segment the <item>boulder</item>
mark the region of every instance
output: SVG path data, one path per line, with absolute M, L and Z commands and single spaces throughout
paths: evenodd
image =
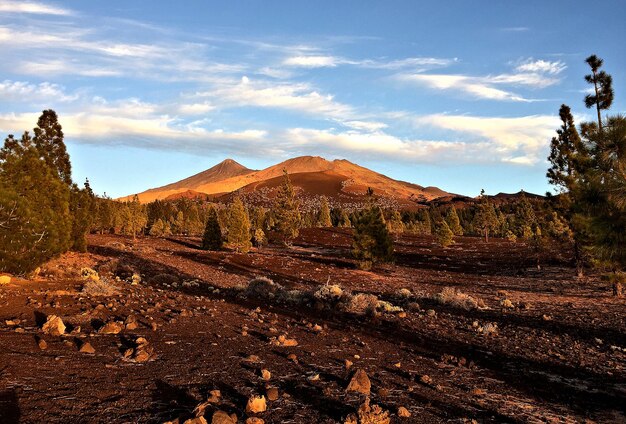
M 237 422 L 236 416 L 234 417 L 221 410 L 217 410 L 213 415 L 211 422 L 211 424 L 236 424 Z
M 55 315 L 49 315 L 47 319 L 42 328 L 43 332 L 50 335 L 57 336 L 63 335 L 65 333 L 66 327 L 61 318 Z
M 354 374 L 347 387 L 345 391 L 352 392 L 357 392 L 362 394 L 369 395 L 371 390 L 371 383 L 369 378 L 363 369 L 358 369 Z
M 122 331 L 123 327 L 120 323 L 114 321 L 110 321 L 100 328 L 98 332 L 101 334 L 118 334 Z
M 247 404 L 245 409 L 247 414 L 253 414 L 263 412 L 267 410 L 266 400 L 265 396 L 251 396 L 248 400 Z

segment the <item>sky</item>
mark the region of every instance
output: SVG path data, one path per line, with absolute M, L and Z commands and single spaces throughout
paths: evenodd
M 80 183 L 88 177 L 95 192 L 117 197 L 173 182 L 211 167 L 229 157 L 252 169 L 260 169 L 299 155 L 316 155 L 330 159 L 343 158 L 395 178 L 474 197 L 484 188 L 489 193 L 525 191 L 543 193 L 550 189 L 545 176 L 550 139 L 559 125 L 558 110 L 562 102 L 571 106 L 577 122 L 594 119 L 594 111 L 584 108 L 583 98 L 590 88 L 583 77 L 589 71 L 584 59 L 592 53 L 604 58 L 604 69 L 614 77 L 615 100 L 609 113 L 626 113 L 625 0 L 605 0 L 596 4 L 582 1 L 381 1 L 358 0 L 308 1 L 284 0 L 211 1 L 203 0 L 14 1 L 0 0 L 0 135 L 19 134 L 34 127 L 42 110 L 52 108 L 58 113 L 72 162 L 74 180 Z

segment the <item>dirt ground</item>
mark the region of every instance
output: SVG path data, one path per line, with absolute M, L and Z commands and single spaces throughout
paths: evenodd
M 0 423 L 160 423 L 180 418 L 181 423 L 194 416 L 192 411 L 219 389 L 222 395 L 207 404 L 203 414 L 209 423 L 215 410 L 236 414 L 241 424 L 251 415 L 270 423 L 341 423 L 363 403 L 365 395 L 345 390 L 355 370 L 364 370 L 371 381 L 371 402 L 390 412 L 391 423 L 490 422 L 541 423 L 626 422 L 626 300 L 612 297 L 608 284 L 593 276 L 576 280 L 573 269 L 554 253 L 538 269 L 532 251 L 522 243 L 494 240 L 487 244 L 475 238 L 458 238 L 455 245 L 442 250 L 428 237 L 402 235 L 396 241 L 396 263 L 362 272 L 350 258 L 350 233 L 340 229 L 305 229 L 292 248 L 267 247 L 244 254 L 229 252 L 206 252 L 198 249 L 198 238 L 155 239 L 92 235 L 88 254 L 69 253 L 43 267 L 37 278 L 15 280 L 0 286 Z M 313 290 L 326 283 L 339 285 L 354 292 L 372 293 L 393 303 L 398 289 L 410 289 L 417 303 L 403 313 L 391 313 L 373 317 L 244 296 L 237 289 L 260 275 L 291 289 Z M 84 266 L 97 270 L 102 278 L 111 270 L 121 281 L 109 281 L 120 293 L 100 296 L 83 289 L 87 281 L 79 274 Z M 449 286 L 484 302 L 484 307 L 470 310 L 434 301 L 432 296 Z M 246 403 L 251 395 L 266 395 L 269 387 L 278 389 L 278 398 L 267 402 L 267 412 L 246 414 Z M 140 362 L 124 355 L 143 336 L 155 353 L 148 362 Z M 68 332 L 60 337 L 43 333 L 41 326 L 50 315 L 62 317 Z M 128 316 L 136 317 L 137 328 L 125 328 L 117 335 L 97 331 L 108 321 L 129 322 Z M 297 341 L 297 346 L 283 346 L 275 341 L 281 335 Z M 95 354 L 78 351 L 85 341 L 95 348 Z M 405 407 L 412 416 L 399 418 L 398 407 Z M 142 276 L 139 284 L 130 284 L 134 271 Z M 271 371 L 269 380 L 262 378 L 262 368 Z M 44 340 L 48 348 L 40 349 L 39 340 Z

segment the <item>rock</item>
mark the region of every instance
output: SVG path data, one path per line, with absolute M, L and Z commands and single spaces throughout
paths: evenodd
M 275 387 L 271 387 L 266 390 L 267 399 L 271 401 L 276 401 L 279 397 L 279 392 L 277 388 Z
M 64 324 L 61 318 L 55 315 L 48 316 L 45 324 L 43 325 L 42 330 L 44 333 L 55 336 L 59 336 L 65 333 L 66 326 Z
M 207 422 L 205 418 L 203 417 L 195 417 L 197 418 L 188 419 L 183 422 L 183 424 L 207 424 Z
M 260 361 L 260 359 L 258 356 L 254 355 L 250 354 L 252 355 L 250 355 L 244 359 L 245 362 L 256 363 Z
M 296 355 L 292 353 L 288 355 L 287 358 L 288 359 L 297 364 L 298 363 L 298 359 Z
M 48 347 L 47 343 L 44 339 L 40 338 L 37 341 L 37 343 L 38 347 L 42 350 L 46 350 Z
M 398 417 L 403 418 L 407 418 L 411 417 L 411 414 L 406 408 L 401 406 L 400 408 L 399 406 L 397 413 Z
M 246 419 L 246 424 L 263 424 L 266 422 L 262 419 L 257 417 L 251 417 Z
M 351 366 L 352 368 L 353 362 L 347 359 L 345 361 L 345 367 L 346 369 L 350 369 Z
M 110 321 L 100 328 L 98 332 L 101 334 L 118 334 L 122 331 L 123 327 L 120 323 L 114 321 Z
M 210 397 L 208 400 L 208 402 L 213 403 L 219 403 L 220 401 L 221 395 L 221 391 L 219 390 L 213 390 L 211 391 L 210 392 Z
M 93 347 L 89 342 L 86 342 L 82 344 L 79 350 L 79 352 L 84 353 L 94 354 L 95 353 L 95 349 Z
M 268 381 L 271 379 L 271 375 L 270 371 L 266 369 L 262 369 L 261 372 L 261 376 L 263 380 Z
M 9 275 L 0 275 L 0 284 L 9 284 L 11 281 L 11 276 Z
M 321 380 L 319 374 L 313 374 L 307 378 L 307 380 L 312 382 Z
M 125 323 L 125 328 L 128 330 L 134 330 L 139 327 L 138 326 L 137 318 L 133 315 L 129 315 L 126 319 L 124 325 Z
M 506 298 L 501 300 L 500 304 L 503 308 L 507 308 L 509 309 L 514 308 L 514 306 L 512 302 L 508 299 L 507 300 Z
M 223 411 L 219 410 L 214 413 L 212 417 L 211 424 L 236 424 L 237 422 L 236 416 L 232 416 Z
M 247 414 L 253 414 L 263 412 L 267 409 L 265 396 L 251 396 L 248 401 L 245 409 Z
M 362 369 L 358 369 L 354 374 L 347 387 L 345 391 L 352 392 L 356 392 L 368 395 L 370 394 L 371 387 L 371 383 L 369 378 L 366 373 Z
M 429 385 L 432 384 L 432 380 L 430 376 L 426 375 L 422 375 L 420 378 L 420 381 L 425 384 Z
M 17 333 L 24 333 L 25 331 L 25 329 L 20 327 L 17 328 L 16 327 L 14 331 Z

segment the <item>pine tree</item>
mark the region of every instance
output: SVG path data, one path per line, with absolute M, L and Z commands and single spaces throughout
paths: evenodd
M 254 243 L 257 248 L 261 248 L 267 244 L 267 237 L 264 231 L 261 227 L 259 227 L 255 230 L 254 235 Z
M 205 227 L 202 242 L 202 249 L 207 250 L 217 250 L 221 249 L 222 245 L 222 235 L 221 228 L 219 222 L 217 213 L 214 207 L 209 207 L 208 218 Z
M 493 205 L 485 194 L 483 189 L 481 192 L 480 199 L 474 221 L 476 226 L 484 237 L 486 243 L 489 241 L 489 236 L 498 223 L 496 213 Z
M 459 217 L 455 207 L 451 206 L 447 211 L 445 216 L 445 220 L 449 228 L 453 233 L 455 235 L 459 236 L 463 235 L 463 229 L 460 223 Z
M 178 211 L 174 220 L 172 224 L 173 230 L 174 233 L 179 234 L 184 234 L 185 228 L 185 219 L 184 214 L 182 211 Z
M 612 87 L 612 77 L 604 71 L 599 70 L 603 64 L 603 60 L 599 58 L 595 55 L 591 55 L 586 59 L 586 63 L 590 66 L 592 73 L 585 76 L 585 79 L 588 83 L 593 84 L 595 94 L 590 94 L 586 96 L 584 100 L 587 108 L 596 107 L 597 112 L 598 126 L 601 133 L 603 129 L 601 115 L 601 110 L 608 110 L 612 104 L 614 97 L 614 93 Z
M 273 209 L 274 224 L 274 228 L 281 240 L 283 244 L 287 245 L 291 240 L 298 236 L 301 222 L 301 216 L 299 210 L 299 203 L 295 197 L 295 193 L 288 174 L 286 170 L 283 170 L 283 182 L 278 192 Z
M 249 218 L 242 200 L 238 197 L 236 197 L 229 207 L 229 217 L 228 224 L 227 239 L 229 246 L 239 252 L 247 253 L 251 247 L 250 236 L 250 225 Z
M 373 264 L 380 262 L 390 262 L 393 258 L 393 242 L 383 217 L 382 210 L 376 206 L 372 206 L 358 214 L 354 222 L 353 249 L 353 256 L 360 261 L 360 266 L 364 269 L 370 269 Z
M 150 228 L 149 233 L 150 236 L 157 237 L 162 237 L 165 235 L 166 231 L 166 225 L 163 221 L 163 220 L 159 218 L 154 222 Z
M 145 207 L 140 203 L 137 195 L 136 194 L 131 202 L 126 202 L 122 210 L 123 228 L 124 234 L 131 235 L 135 240 L 137 234 L 141 233 L 147 224 L 147 215 Z
M 56 169 L 51 168 L 42 158 L 29 134 L 25 133 L 20 141 L 9 135 L 0 153 L 0 253 L 0 271 L 19 273 L 28 272 L 47 260 L 69 249 L 71 245 L 72 218 L 69 207 L 70 197 L 69 186 L 60 179 Z
M 346 211 L 342 209 L 338 226 L 344 228 L 348 228 L 352 226 L 349 215 Z
M 441 246 L 445 248 L 454 243 L 453 238 L 454 234 L 444 219 L 439 219 L 435 224 L 435 230 L 434 234 L 437 241 Z
M 34 129 L 34 134 L 33 141 L 35 146 L 42 158 L 51 169 L 55 170 L 62 181 L 69 186 L 72 182 L 71 175 L 71 165 L 64 141 L 64 135 L 56 113 L 54 110 L 44 110 L 38 121 L 37 125 Z
M 397 210 L 392 210 L 390 218 L 387 223 L 389 231 L 393 233 L 400 233 L 404 232 L 404 224 L 402 220 L 402 218 L 400 214 Z
M 317 219 L 317 226 L 322 227 L 332 227 L 332 223 L 331 219 L 330 208 L 328 200 L 325 196 L 322 196 L 320 200 L 320 208 Z

